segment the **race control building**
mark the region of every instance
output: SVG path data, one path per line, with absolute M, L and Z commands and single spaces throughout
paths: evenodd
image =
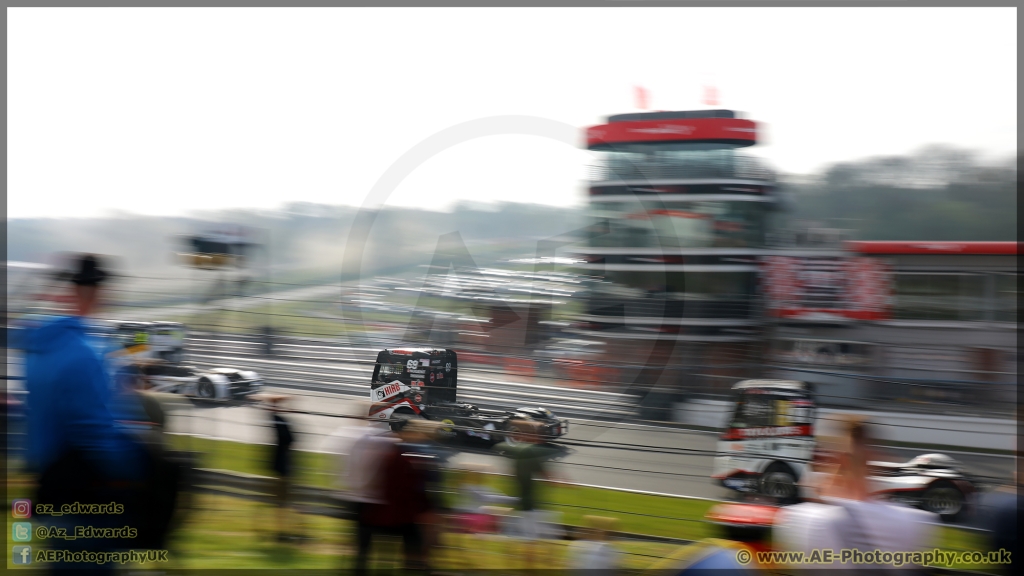
M 586 129 L 586 147 L 599 159 L 589 175 L 587 240 L 572 255 L 582 261 L 575 269 L 602 278 L 587 295 L 575 331 L 581 336 L 606 341 L 607 378 L 642 388 L 653 410 L 666 409 L 686 391 L 727 389 L 738 379 L 754 375 L 765 344 L 764 321 L 758 285 L 758 259 L 764 250 L 769 217 L 778 205 L 774 173 L 755 157 L 743 153 L 757 143 L 758 125 L 729 109 L 625 114 L 608 117 L 606 123 Z

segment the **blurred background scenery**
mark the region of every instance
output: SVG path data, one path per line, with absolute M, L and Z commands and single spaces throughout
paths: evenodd
M 113 276 L 101 283 L 102 306 L 85 323 L 115 388 L 147 408 L 130 417 L 111 399 L 111 417 L 174 464 L 173 521 L 158 529 L 172 568 L 326 569 L 423 565 L 454 571 L 488 568 L 688 569 L 735 545 L 772 550 L 771 523 L 780 509 L 815 497 L 825 438 L 855 414 L 872 423 L 870 490 L 880 501 L 923 511 L 919 544 L 956 551 L 994 550 L 1003 530 L 989 523 L 1016 483 L 1018 274 L 1015 25 L 1003 10 L 739 12 L 734 26 L 779 39 L 760 53 L 721 44 L 707 27 L 721 11 L 625 10 L 619 19 L 595 11 L 325 11 L 322 19 L 282 10 L 277 21 L 255 11 L 13 12 L 9 15 L 9 159 L 6 284 L 8 501 L 34 497 L 45 482 L 31 465 L 31 358 L 46 323 L 81 309 L 82 294 L 60 273 L 77 270 L 73 254 L 96 254 Z M 406 521 L 381 521 L 397 492 L 424 512 Z M 861 22 L 879 41 L 856 54 L 850 49 L 850 22 Z M 393 482 L 405 460 L 385 455 L 393 444 L 424 456 Z M 652 44 L 600 41 L 643 25 Z M 397 35 L 358 54 L 352 49 L 386 26 Z M 9 517 L 12 567 L 23 562 L 15 515 Z M 462 130 L 463 123 L 506 114 L 500 129 Z M 977 559 L 949 566 L 963 573 L 1004 569 Z M 977 35 L 946 42 L 964 22 L 977 24 Z M 416 527 L 424 554 L 409 552 L 407 525 Z M 537 38 L 512 49 L 517 24 Z M 587 36 L 595 53 L 566 48 Z M 674 45 L 677 27 L 698 29 Z M 427 39 L 418 17 L 439 27 Z M 794 56 L 814 44 L 807 66 Z

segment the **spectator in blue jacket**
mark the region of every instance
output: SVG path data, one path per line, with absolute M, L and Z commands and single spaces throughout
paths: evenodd
M 145 483 L 147 464 L 145 447 L 131 436 L 130 432 L 116 421 L 112 406 L 114 390 L 100 351 L 90 343 L 85 319 L 96 311 L 100 303 L 100 286 L 108 276 L 95 256 L 87 255 L 76 259 L 73 272 L 66 275 L 73 285 L 73 314 L 49 321 L 31 331 L 26 348 L 27 431 L 26 462 L 30 471 L 38 475 L 38 489 L 33 503 L 57 506 L 70 503 L 97 504 L 115 503 L 124 507 L 125 514 L 86 516 L 69 515 L 40 517 L 40 521 L 71 532 L 76 525 L 111 527 L 136 524 L 146 516 L 141 510 L 139 495 Z M 111 551 L 130 546 L 131 542 L 108 539 L 76 540 L 55 541 L 53 548 L 71 551 Z M 112 564 L 53 564 L 52 569 L 76 568 L 89 573 L 110 574 Z
M 78 258 L 76 269 L 70 276 L 74 291 L 73 314 L 52 320 L 33 330 L 28 339 L 26 359 L 27 421 L 27 461 L 30 470 L 40 474 L 71 449 L 77 449 L 102 472 L 114 479 L 138 479 L 141 475 L 139 455 L 141 449 L 126 430 L 117 424 L 111 409 L 114 390 L 103 360 L 89 342 L 85 319 L 96 311 L 100 303 L 101 285 L 109 276 L 100 266 L 96 256 L 88 255 Z

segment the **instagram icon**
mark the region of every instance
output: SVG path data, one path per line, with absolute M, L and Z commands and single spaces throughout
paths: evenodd
M 32 505 L 31 500 L 25 499 L 15 499 L 12 503 L 12 516 L 15 518 L 29 518 L 32 514 Z

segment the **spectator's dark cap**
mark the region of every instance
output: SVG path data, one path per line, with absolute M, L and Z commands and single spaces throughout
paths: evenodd
M 91 254 L 87 254 L 72 259 L 70 270 L 61 275 L 67 280 L 78 286 L 98 286 L 111 277 L 110 274 L 102 268 L 99 258 Z

